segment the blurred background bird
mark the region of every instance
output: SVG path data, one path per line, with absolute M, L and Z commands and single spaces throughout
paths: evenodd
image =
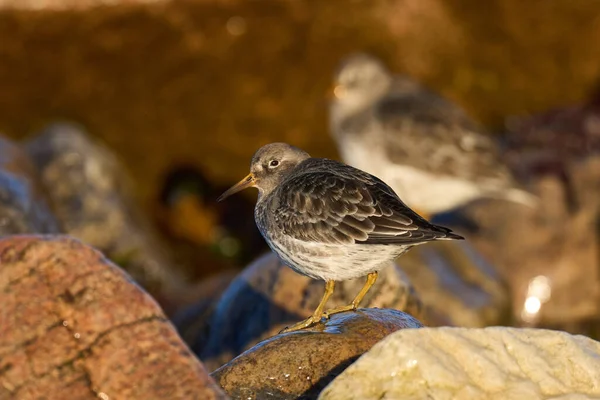
M 334 77 L 333 99 L 330 105 L 330 131 L 337 144 L 343 161 L 377 176 L 390 184 L 399 195 L 412 207 L 427 215 L 442 213 L 459 207 L 479 198 L 499 198 L 529 205 L 535 204 L 535 197 L 519 188 L 509 171 L 500 159 L 497 144 L 461 108 L 407 76 L 392 75 L 379 60 L 368 54 L 361 53 L 351 55 L 342 61 Z

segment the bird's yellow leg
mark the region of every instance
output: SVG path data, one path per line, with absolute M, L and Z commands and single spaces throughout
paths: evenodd
M 325 312 L 323 316 L 328 319 L 331 315 L 347 311 L 353 311 L 357 309 L 360 303 L 366 294 L 376 281 L 378 276 L 378 272 L 372 272 L 367 275 L 367 281 L 363 287 L 354 299 L 349 305 L 336 308 Z
M 324 294 L 319 304 L 312 315 L 308 318 L 291 326 L 284 329 L 279 332 L 281 333 L 285 333 L 303 329 L 311 326 L 318 323 L 322 318 L 324 313 L 323 312 L 327 302 L 334 290 L 335 286 L 335 281 L 331 280 L 332 281 L 326 281 Z

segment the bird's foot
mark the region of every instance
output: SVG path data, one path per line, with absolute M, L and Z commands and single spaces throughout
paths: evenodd
M 280 334 L 287 333 L 296 331 L 304 329 L 314 325 L 320 322 L 322 318 L 322 315 L 312 315 L 312 316 L 291 326 L 285 328 L 278 333 Z
M 329 319 L 331 315 L 332 315 L 349 311 L 356 311 L 357 307 L 356 305 L 352 304 L 344 306 L 335 308 L 324 312 L 323 315 L 326 319 Z

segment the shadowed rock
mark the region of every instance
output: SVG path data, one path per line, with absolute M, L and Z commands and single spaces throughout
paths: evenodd
M 483 327 L 491 325 L 503 325 L 510 322 L 510 297 L 506 283 L 495 266 L 488 262 L 469 242 L 465 241 L 456 243 L 442 242 L 415 247 L 398 259 L 398 265 L 405 271 L 423 303 L 425 311 L 424 323 L 429 326 L 437 326 L 446 325 L 466 327 Z
M 322 281 L 313 280 L 297 273 L 282 264 L 273 253 L 268 253 L 247 267 L 231 284 L 223 294 L 216 307 L 210 322 L 210 334 L 208 342 L 203 341 L 203 336 L 193 342 L 193 349 L 210 368 L 217 368 L 261 340 L 276 334 L 283 328 L 311 315 L 322 297 L 324 286 Z M 367 294 L 361 306 L 368 307 L 391 308 L 405 311 L 418 317 L 420 313 L 420 303 L 406 277 L 399 268 L 395 266 L 384 269 L 375 285 Z M 328 303 L 328 308 L 349 304 L 364 284 L 365 277 L 338 283 L 334 293 Z
M 57 222 L 48 207 L 38 180 L 37 172 L 32 161 L 19 145 L 12 142 L 0 135 L 0 235 L 34 233 L 59 233 L 59 227 Z
M 202 366 L 183 343 L 155 301 L 138 287 L 119 269 L 105 259 L 100 253 L 68 237 L 33 236 L 14 236 L 0 240 L 0 380 L 0 399 L 35 399 L 51 397 L 58 399 L 95 399 L 99 398 L 136 399 L 226 399 Z
M 142 214 L 132 195 L 132 185 L 124 168 L 114 154 L 103 146 L 95 142 L 78 126 L 67 124 L 57 124 L 51 126 L 29 142 L 27 148 L 38 168 L 45 191 L 50 200 L 52 208 L 66 233 L 104 252 L 112 260 L 127 271 L 134 279 L 154 296 L 169 313 L 180 303 L 184 302 L 185 284 L 172 261 L 167 250 L 156 237 L 150 224 Z
M 348 312 L 332 316 L 330 320 L 305 330 L 275 336 L 258 344 L 234 359 L 211 374 L 223 389 L 234 399 L 259 399 L 263 398 L 276 399 L 313 399 L 329 382 L 362 354 L 387 335 L 398 330 L 408 328 L 418 328 L 422 326 L 418 321 L 409 315 L 395 310 L 371 309 L 361 309 L 355 312 Z

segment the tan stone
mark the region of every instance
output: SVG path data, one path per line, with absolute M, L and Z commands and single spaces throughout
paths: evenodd
M 563 332 L 545 330 L 493 327 L 481 329 L 451 328 L 427 328 L 396 332 L 381 341 L 334 380 L 319 396 L 319 400 L 380 399 L 488 399 L 600 399 L 600 343 L 583 336 L 573 336 Z

